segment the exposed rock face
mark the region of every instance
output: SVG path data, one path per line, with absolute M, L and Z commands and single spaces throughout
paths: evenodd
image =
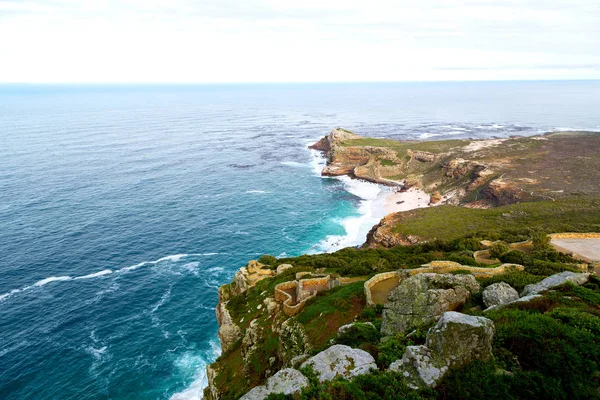
M 390 370 L 402 372 L 410 386 L 414 388 L 435 387 L 449 369 L 461 367 L 475 360 L 487 360 L 491 358 L 492 341 L 494 332 L 494 325 L 492 321 L 483 317 L 470 316 L 455 312 L 446 312 L 430 331 L 424 346 L 408 346 L 402 359 L 390 364 Z
M 390 185 L 398 183 L 386 179 L 381 175 L 390 176 L 400 173 L 402 169 L 401 165 L 395 165 L 400 162 L 395 151 L 385 147 L 359 146 L 345 146 L 343 143 L 350 140 L 362 139 L 362 137 L 353 133 L 336 127 L 331 134 L 324 137 L 320 141 L 309 147 L 311 149 L 323 151 L 328 159 L 328 165 L 322 170 L 322 175 L 327 176 L 335 176 L 346 175 L 374 182 Z M 379 159 L 384 159 L 391 162 L 392 166 L 384 166 L 380 163 Z
M 514 301 L 519 298 L 518 292 L 514 288 L 508 284 L 504 282 L 498 282 L 500 283 L 495 283 L 485 288 L 482 294 L 483 300 L 486 307 L 490 307 L 509 303 Z
M 385 217 L 376 225 L 371 229 L 367 235 L 366 245 L 373 248 L 378 246 L 382 246 L 388 248 L 394 247 L 400 245 L 412 245 L 420 243 L 422 239 L 418 237 L 409 235 L 407 236 L 393 232 L 392 229 L 396 224 L 396 214 L 390 214 Z
M 337 376 L 341 376 L 346 378 L 350 378 L 367 373 L 372 369 L 378 369 L 374 359 L 368 352 L 358 349 L 354 349 L 348 346 L 342 345 L 335 345 L 319 353 L 302 364 L 302 368 L 311 366 L 319 378 L 321 382 L 332 380 Z
M 259 342 L 263 336 L 262 330 L 259 325 L 257 319 L 251 321 L 248 327 L 245 332 L 242 342 L 240 350 L 241 350 L 241 355 L 244 361 L 244 366 L 247 367 L 248 365 L 248 359 L 256 348 L 255 344 Z
M 588 273 L 577 273 L 566 271 L 548 277 L 536 284 L 526 285 L 520 297 L 522 297 L 538 293 L 561 285 L 565 283 L 570 282 L 576 285 L 582 285 L 588 282 L 590 274 Z
M 208 384 L 207 389 L 205 387 L 203 400 L 218 400 L 219 397 L 217 389 L 214 384 L 214 379 L 216 376 L 216 371 L 212 368 L 210 364 L 206 368 L 206 373 Z
M 235 343 L 239 339 L 241 338 L 241 331 L 239 327 L 234 323 L 227 308 L 227 302 L 219 302 L 216 309 L 216 314 L 219 327 L 218 334 L 221 343 L 221 347 L 223 352 L 227 350 L 231 344 Z
M 293 359 L 306 354 L 311 350 L 311 346 L 308 340 L 308 338 L 301 324 L 297 322 L 294 318 L 290 318 L 282 324 L 279 330 L 279 339 L 278 357 L 282 360 L 284 365 L 288 366 L 292 364 Z
M 255 260 L 251 260 L 246 267 L 242 267 L 235 273 L 232 286 L 232 290 L 233 294 L 240 294 L 244 292 L 261 280 L 275 275 L 276 272 L 267 268 L 263 268 L 264 265 Z
M 408 150 L 407 153 L 411 158 L 421 162 L 433 162 L 437 160 L 440 156 L 439 154 L 434 154 L 429 152 L 423 151 L 412 150 Z
M 425 325 L 435 320 L 445 312 L 454 310 L 463 305 L 471 294 L 479 290 L 479 284 L 472 275 L 459 275 L 428 273 L 421 273 L 405 279 L 400 285 L 391 292 L 384 307 L 381 333 L 386 336 L 394 335 L 398 332 L 404 332 L 409 329 Z
M 496 179 L 488 183 L 490 184 L 482 191 L 482 194 L 493 202 L 497 206 L 512 204 L 519 202 L 525 199 L 526 195 L 515 183 L 500 179 Z
M 268 379 L 265 385 L 256 387 L 249 391 L 246 395 L 242 396 L 240 400 L 264 400 L 268 395 L 277 393 L 290 394 L 298 392 L 303 388 L 309 386 L 309 382 L 307 378 L 295 369 L 287 368 L 280 371 Z

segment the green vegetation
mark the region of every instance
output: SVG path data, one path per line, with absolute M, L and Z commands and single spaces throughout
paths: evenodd
M 394 166 L 397 164 L 394 161 L 383 158 L 378 158 L 378 160 L 382 166 Z
M 385 371 L 391 363 L 401 358 L 407 346 L 424 343 L 428 327 L 381 340 L 382 307 L 366 307 L 362 280 L 320 293 L 308 302 L 301 312 L 292 318 L 304 329 L 313 355 L 336 342 L 363 349 L 373 355 L 380 370 L 351 380 L 339 379 L 322 384 L 312 378 L 310 388 L 295 396 L 271 395 L 270 399 L 389 399 L 402 398 L 425 399 L 534 399 L 539 398 L 564 399 L 597 398 L 600 373 L 600 343 L 596 339 L 600 333 L 600 281 L 594 277 L 584 286 L 564 285 L 531 302 L 517 304 L 484 314 L 495 321 L 494 360 L 484 363 L 477 362 L 448 374 L 436 391 L 415 391 L 407 387 L 401 375 Z M 264 298 L 273 296 L 275 285 L 294 279 L 297 272 L 327 273 L 368 278 L 376 273 L 403 268 L 414 268 L 433 260 L 454 260 L 463 264 L 478 265 L 471 253 L 481 249 L 481 239 L 512 241 L 534 240 L 535 245 L 526 252 L 505 248 L 499 249 L 500 261 L 523 264 L 526 271 L 509 273 L 479 280 L 483 289 L 494 282 L 506 282 L 519 291 L 525 287 L 557 272 L 576 269 L 570 256 L 556 252 L 547 242 L 545 232 L 559 231 L 598 230 L 598 210 L 591 208 L 598 200 L 576 200 L 568 203 L 557 202 L 522 204 L 494 210 L 457 210 L 476 213 L 490 219 L 478 225 L 486 229 L 463 229 L 465 221 L 447 222 L 467 236 L 451 236 L 451 240 L 434 240 L 419 245 L 372 249 L 347 248 L 331 254 L 306 255 L 276 260 L 264 259 L 274 266 L 285 262 L 294 266 L 280 275 L 262 280 L 244 293 L 230 298 L 228 308 L 234 320 L 244 333 L 255 319 L 261 329 L 261 338 L 252 345 L 252 351 L 245 355 L 241 339 L 216 361 L 218 374 L 214 381 L 223 399 L 236 399 L 254 386 L 261 384 L 275 371 L 283 367 L 280 338 L 271 327 L 280 324 L 289 317 L 282 314 L 268 315 L 262 306 Z M 459 311 L 482 316 L 483 304 L 480 291 Z M 339 335 L 340 326 L 356 321 L 361 321 Z M 425 213 L 421 219 L 413 219 L 417 226 L 430 216 Z M 492 225 L 504 219 L 508 222 Z M 553 213 L 554 218 L 544 218 Z
M 314 298 L 308 301 L 302 312 L 297 317 L 297 321 L 303 324 L 306 332 L 311 339 L 316 352 L 324 349 L 331 338 L 335 336 L 340 326 L 353 321 L 360 313 L 366 304 L 363 287 L 364 281 L 357 282 L 335 288 L 329 291 L 320 293 Z
M 482 237 L 492 240 L 502 239 L 508 242 L 516 242 L 529 239 L 533 233 L 578 232 L 600 232 L 600 198 L 592 197 L 566 199 L 562 200 L 521 203 L 489 209 L 474 209 L 447 205 L 422 209 L 418 209 L 396 215 L 392 229 L 393 232 L 406 236 L 413 235 L 429 240 L 440 238 L 451 240 L 465 236 Z
M 277 262 L 277 258 L 271 255 L 270 255 L 264 254 L 266 255 L 262 255 L 258 260 L 259 262 L 268 266 L 274 266 Z
M 342 143 L 343 146 L 363 146 L 384 147 L 393 149 L 398 153 L 398 157 L 402 158 L 406 155 L 408 150 L 412 150 L 425 151 L 433 153 L 442 153 L 458 147 L 468 145 L 470 141 L 466 140 L 449 140 L 427 141 L 400 141 L 385 139 L 367 138 L 348 140 Z

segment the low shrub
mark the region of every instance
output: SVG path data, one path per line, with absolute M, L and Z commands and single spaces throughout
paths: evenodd
M 496 275 L 490 278 L 479 279 L 483 286 L 486 287 L 494 283 L 504 282 L 510 285 L 518 291 L 522 291 L 526 285 L 533 284 L 537 283 L 545 277 L 535 275 L 525 272 L 510 272 L 504 274 Z
M 262 255 L 258 260 L 259 262 L 268 266 L 275 266 L 273 265 L 277 264 L 277 258 L 271 255 L 265 254 L 266 255 Z
M 336 338 L 336 343 L 347 345 L 351 347 L 359 347 L 364 344 L 377 344 L 381 337 L 379 332 L 373 325 L 359 322 L 348 328 Z

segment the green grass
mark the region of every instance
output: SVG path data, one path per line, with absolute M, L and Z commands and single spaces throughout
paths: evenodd
M 405 155 L 408 149 L 424 151 L 435 153 L 441 153 L 457 147 L 468 145 L 471 142 L 467 140 L 449 140 L 427 141 L 399 141 L 386 139 L 368 138 L 363 138 L 359 139 L 355 139 L 342 142 L 342 146 L 361 146 L 384 147 L 396 150 L 401 158 Z
M 383 158 L 378 158 L 378 160 L 382 166 L 393 166 L 397 165 L 394 161 Z
M 533 229 L 541 230 L 547 233 L 566 232 L 600 232 L 600 198 L 587 198 L 583 199 L 573 198 L 561 200 L 521 203 L 489 209 L 473 209 L 448 205 L 410 211 L 397 216 L 392 231 L 404 235 L 415 235 L 427 240 L 442 238 L 446 240 L 452 240 L 468 235 L 476 235 L 485 237 L 496 238 L 507 236 L 527 237 L 527 232 Z

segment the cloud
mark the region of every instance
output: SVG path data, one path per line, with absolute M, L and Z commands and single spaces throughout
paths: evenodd
M 0 0 L 0 37 L 11 39 L 0 41 L 0 54 L 4 55 L 0 68 L 0 81 L 89 82 L 178 82 L 345 81 L 536 78 L 599 78 L 600 50 L 600 2 L 593 0 L 528 0 L 428 0 L 417 2 L 406 0 L 286 0 L 205 1 L 191 0 Z

